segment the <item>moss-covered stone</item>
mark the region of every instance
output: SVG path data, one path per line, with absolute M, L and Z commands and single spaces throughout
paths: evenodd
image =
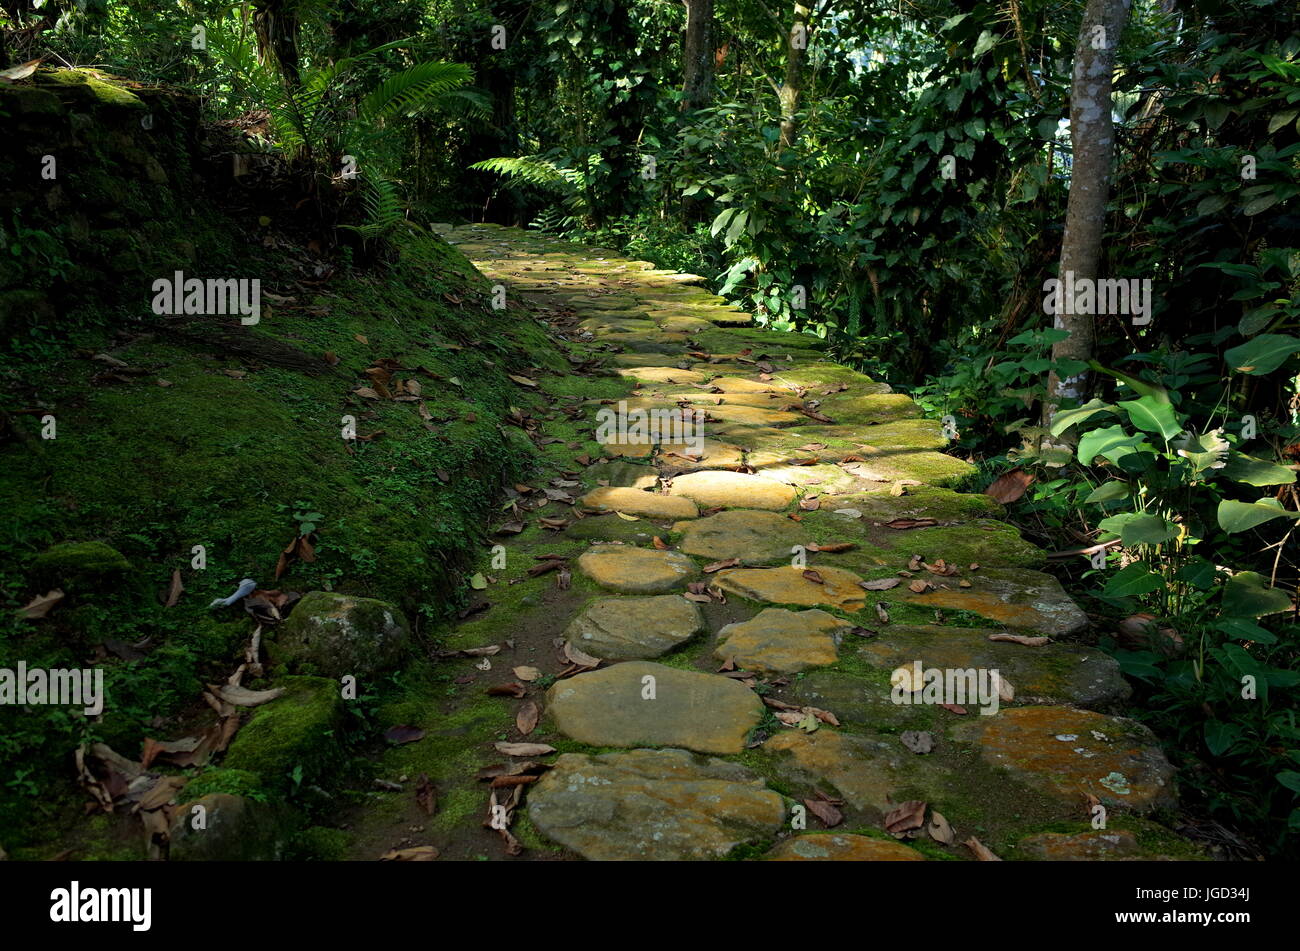
M 409 634 L 409 624 L 398 607 L 376 599 L 354 597 L 333 592 L 315 591 L 307 594 L 300 600 L 284 623 L 275 630 L 267 646 L 274 663 L 287 665 L 293 671 L 337 679 L 348 674 L 365 680 L 400 664 Z
M 264 786 L 276 790 L 289 790 L 301 784 L 316 782 L 341 761 L 343 753 L 341 732 L 344 724 L 344 711 L 339 684 L 323 678 L 302 676 L 281 678 L 276 685 L 287 688 L 284 695 L 255 710 L 250 721 L 237 733 L 228 750 L 223 765 L 229 769 L 249 771 L 257 775 Z
M 177 796 L 177 802 L 183 804 L 213 794 L 222 793 L 260 801 L 267 799 L 260 777 L 256 774 L 246 770 L 215 767 L 207 769 L 189 781 L 180 791 Z
M 211 793 L 191 801 L 176 810 L 170 830 L 169 860 L 213 862 L 242 861 L 274 861 L 282 858 L 290 822 L 284 809 L 241 796 L 224 793 Z
M 131 565 L 121 553 L 102 541 L 62 542 L 52 546 L 32 561 L 32 580 L 39 587 L 61 587 L 67 592 L 105 590 L 120 583 L 131 570 Z

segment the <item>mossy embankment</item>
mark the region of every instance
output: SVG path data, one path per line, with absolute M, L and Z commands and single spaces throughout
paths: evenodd
M 211 714 L 199 701 L 204 683 L 221 683 L 239 664 L 255 623 L 239 607 L 208 609 L 246 577 L 265 589 L 338 591 L 392 601 L 413 620 L 417 655 L 438 623 L 459 609 L 460 576 L 496 507 L 502 486 L 527 475 L 538 452 L 520 423 L 544 398 L 509 378 L 563 369 L 564 363 L 540 326 L 519 309 L 492 310 L 490 286 L 462 256 L 432 233 L 416 231 L 395 238 L 393 260 L 368 269 L 350 267 L 346 256 L 325 258 L 278 229 L 275 212 L 206 191 L 202 139 L 188 100 L 77 75 L 3 91 L 0 113 L 24 116 L 33 139 L 20 145 L 32 168 L 3 197 L 5 216 L 41 233 L 2 277 L 5 358 L 0 375 L 0 535 L 0 667 L 103 667 L 108 699 L 99 720 L 62 706 L 0 707 L 0 845 L 17 857 L 43 858 L 75 846 L 78 857 L 124 856 L 121 829 L 84 821 L 71 753 L 80 743 L 100 741 L 135 759 L 146 736 L 167 740 L 197 731 Z M 201 278 L 260 279 L 263 295 L 260 322 L 244 326 L 236 316 L 170 318 L 152 313 L 152 280 L 171 277 L 174 267 Z M 115 219 L 126 256 L 88 256 L 78 234 L 98 239 Z M 315 560 L 292 559 L 277 579 L 277 561 L 309 520 Z M 66 594 L 42 620 L 21 619 L 14 611 L 54 587 Z M 347 744 L 333 761 L 310 764 L 314 780 L 347 770 Z M 41 179 L 39 158 L 55 153 L 61 177 Z M 163 604 L 175 571 L 185 590 L 173 606 Z M 273 669 L 249 687 L 271 686 L 284 671 Z M 280 789 L 284 774 L 260 776 L 267 789 Z M 361 723 L 352 711 L 338 728 L 345 733 Z M 360 684 L 362 696 L 374 696 L 382 685 Z

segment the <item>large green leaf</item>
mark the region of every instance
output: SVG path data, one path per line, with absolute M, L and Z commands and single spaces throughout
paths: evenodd
M 1139 561 L 1132 563 L 1119 571 L 1108 580 L 1102 592 L 1102 596 L 1108 598 L 1119 598 L 1140 595 L 1164 589 L 1167 585 L 1163 576 L 1147 567 L 1145 563 Z
M 1247 503 L 1234 500 L 1221 500 L 1217 510 L 1217 519 L 1220 527 L 1230 534 L 1243 532 L 1277 518 L 1300 518 L 1300 513 L 1291 512 L 1283 508 L 1275 499 L 1265 499 L 1252 503 Z
M 1121 448 L 1131 448 L 1145 441 L 1142 435 L 1130 436 L 1121 425 L 1117 424 L 1112 426 L 1091 430 L 1080 439 L 1077 454 L 1080 464 L 1089 465 L 1097 455 L 1101 455 L 1113 461 L 1114 450 Z
M 1125 409 L 1133 425 L 1146 432 L 1159 433 L 1166 441 L 1182 432 L 1183 426 L 1179 423 L 1172 405 L 1149 396 L 1143 396 L 1137 400 L 1121 401 L 1118 405 Z
M 1240 727 L 1234 723 L 1220 721 L 1216 719 L 1207 719 L 1204 724 L 1204 735 L 1207 748 L 1214 755 L 1218 756 L 1228 751 L 1237 740 L 1240 734 Z
M 1179 532 L 1178 526 L 1159 516 L 1145 513 L 1123 513 L 1103 520 L 1098 525 L 1103 531 L 1118 534 L 1125 546 L 1161 544 L 1178 537 Z
M 1073 409 L 1061 410 L 1054 415 L 1051 422 L 1050 431 L 1053 436 L 1057 436 L 1071 426 L 1085 421 L 1101 413 L 1115 413 L 1114 407 L 1098 399 L 1094 399 L 1081 406 Z
M 1097 503 L 1127 498 L 1131 492 L 1127 483 L 1117 480 L 1112 480 L 1097 487 L 1084 499 L 1085 503 Z
M 1262 334 L 1241 345 L 1228 350 L 1225 355 L 1228 365 L 1237 372 L 1253 375 L 1263 375 L 1273 372 L 1295 353 L 1300 352 L 1300 339 L 1288 335 L 1274 334 Z
M 1256 572 L 1240 571 L 1226 582 L 1224 589 L 1222 604 L 1224 614 L 1233 617 L 1255 618 L 1291 610 L 1293 602 L 1286 592 L 1268 586 L 1266 579 Z
M 1277 638 L 1273 633 L 1250 620 L 1240 617 L 1225 617 L 1215 622 L 1214 628 L 1235 639 L 1251 641 L 1266 645 L 1271 645 L 1277 642 Z
M 1265 486 L 1294 483 L 1297 474 L 1290 468 L 1238 452 L 1232 452 L 1222 470 L 1223 475 L 1235 481 L 1260 487 Z

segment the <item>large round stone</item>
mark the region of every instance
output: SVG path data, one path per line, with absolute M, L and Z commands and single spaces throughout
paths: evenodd
M 297 672 L 334 678 L 349 675 L 368 677 L 399 665 L 410 627 L 400 609 L 383 601 L 323 591 L 307 593 L 296 605 L 291 614 L 267 642 L 275 663 L 284 663 Z
M 727 569 L 716 573 L 715 585 L 722 590 L 752 601 L 807 606 L 827 605 L 851 612 L 861 610 L 865 603 L 865 591 L 860 585 L 861 578 L 852 572 L 837 568 L 817 566 L 815 570 L 820 581 L 813 580 L 801 569 L 791 566 L 782 566 L 768 569 L 750 568 Z
M 1015 778 L 1049 797 L 1065 802 L 1080 802 L 1090 793 L 1110 807 L 1125 807 L 1139 813 L 1176 805 L 1174 771 L 1150 730 L 1133 720 L 1064 707 L 1030 706 L 1002 710 L 998 715 L 976 717 L 953 728 L 955 736 L 975 742 L 986 762 L 1006 769 Z
M 739 682 L 729 678 L 641 661 L 630 661 L 556 682 L 547 693 L 547 709 L 558 730 L 576 741 L 599 747 L 677 747 L 709 753 L 741 753 L 748 733 L 762 719 L 763 705 L 756 694 Z
M 589 605 L 571 623 L 565 633 L 566 638 L 579 650 L 597 657 L 613 660 L 649 659 L 665 654 L 705 629 L 703 618 L 697 605 L 678 595 L 663 595 L 643 598 L 602 598 Z
M 596 755 L 563 754 L 527 795 L 529 820 L 543 835 L 590 860 L 699 860 L 725 858 L 734 847 L 771 838 L 783 824 L 786 812 L 780 795 L 766 788 L 759 777 L 738 764 L 676 750 L 637 750 Z
M 683 533 L 678 547 L 685 553 L 715 561 L 737 558 L 742 565 L 766 565 L 787 561 L 793 557 L 791 549 L 807 540 L 807 533 L 798 524 L 775 512 L 734 509 L 721 512 L 697 521 L 677 523 L 672 530 Z
M 687 583 L 698 575 L 698 569 L 690 558 L 679 553 L 639 548 L 622 545 L 604 545 L 588 550 L 578 560 L 578 568 L 600 586 L 619 592 L 631 594 L 654 594 L 683 589 Z
M 581 500 L 583 507 L 597 511 L 611 511 L 653 519 L 694 519 L 698 513 L 695 505 L 690 499 L 658 494 L 631 487 L 611 487 L 597 488 L 586 494 Z
M 866 836 L 847 834 L 805 834 L 786 839 L 767 853 L 764 858 L 771 861 L 923 861 L 924 855 L 900 843 Z
M 669 490 L 671 495 L 686 497 L 705 507 L 721 506 L 770 510 L 783 510 L 795 499 L 795 488 L 761 476 L 737 472 L 709 470 L 690 473 L 675 477 Z
M 169 861 L 229 862 L 234 861 L 276 861 L 282 857 L 287 834 L 284 816 L 274 807 L 243 796 L 220 793 L 211 793 L 177 807 L 170 828 Z
M 720 642 L 713 652 L 717 659 L 733 661 L 738 668 L 765 674 L 795 673 L 811 667 L 833 664 L 838 658 L 837 651 L 839 638 L 851 625 L 821 610 L 793 611 L 781 608 L 768 608 L 750 620 L 725 626 L 718 634 Z

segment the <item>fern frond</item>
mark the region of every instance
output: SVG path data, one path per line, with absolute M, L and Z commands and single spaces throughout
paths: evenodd
M 462 64 L 437 61 L 429 61 L 391 75 L 365 97 L 358 106 L 358 117 L 364 120 L 379 120 L 415 113 L 437 98 L 469 82 L 471 75 L 469 68 Z
M 340 227 L 357 233 L 367 240 L 382 237 L 404 219 L 406 210 L 396 183 L 386 179 L 375 177 L 368 177 L 363 180 L 362 202 L 367 214 L 367 222 L 359 226 L 344 225 Z

